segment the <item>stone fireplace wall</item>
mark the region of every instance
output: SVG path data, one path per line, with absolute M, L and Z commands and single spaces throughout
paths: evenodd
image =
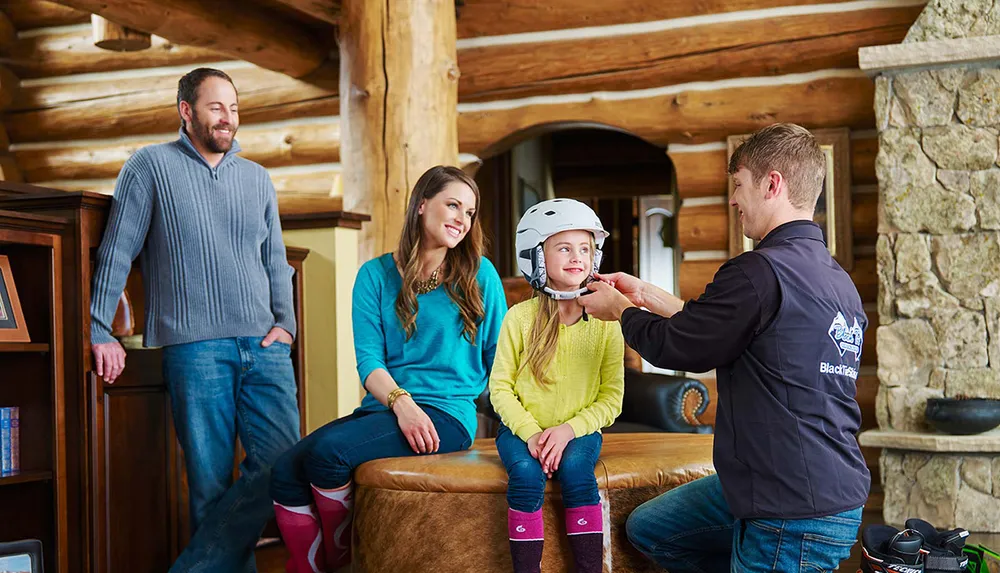
M 880 191 L 877 261 L 879 284 L 878 374 L 880 385 L 876 406 L 880 430 L 932 433 L 923 416 L 927 398 L 960 396 L 1000 398 L 1000 162 L 1000 66 L 968 66 L 886 73 L 877 77 L 875 106 L 880 146 L 876 165 Z M 885 494 L 884 517 L 888 523 L 900 524 L 908 517 L 922 517 L 941 527 L 959 526 L 978 531 L 1000 531 L 1000 456 L 994 453 L 934 453 L 886 448 L 881 463 Z M 906 37 L 908 42 L 1000 33 L 1000 4 L 990 0 L 932 1 Z

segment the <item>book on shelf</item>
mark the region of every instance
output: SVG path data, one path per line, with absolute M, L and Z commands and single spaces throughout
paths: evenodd
M 19 452 L 20 446 L 19 407 L 0 407 L 0 474 L 9 475 L 20 471 L 20 463 Z

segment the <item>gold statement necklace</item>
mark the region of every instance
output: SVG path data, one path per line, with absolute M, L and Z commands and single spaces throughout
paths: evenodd
M 440 266 L 433 271 L 428 279 L 424 280 L 419 280 L 414 282 L 414 287 L 418 295 L 419 294 L 425 294 L 431 292 L 439 286 L 439 277 L 441 268 L 443 265 L 443 260 Z

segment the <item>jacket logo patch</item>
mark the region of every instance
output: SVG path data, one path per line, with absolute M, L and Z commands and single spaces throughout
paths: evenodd
M 838 312 L 834 318 L 828 330 L 828 334 L 837 347 L 840 356 L 843 358 L 847 352 L 853 353 L 857 362 L 860 358 L 862 345 L 863 345 L 863 331 L 858 322 L 856 316 L 853 320 L 853 325 L 849 326 L 846 319 L 842 313 Z

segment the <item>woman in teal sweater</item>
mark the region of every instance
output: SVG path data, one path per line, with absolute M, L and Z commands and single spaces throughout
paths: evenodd
M 484 390 L 491 370 L 506 303 L 501 281 L 493 265 L 482 256 L 482 232 L 478 217 L 479 191 L 474 181 L 458 168 L 437 166 L 423 174 L 412 192 L 398 249 L 363 264 L 354 285 L 352 314 L 358 373 L 367 393 L 356 412 L 318 429 L 281 457 L 272 470 L 271 491 L 279 527 L 291 556 L 287 570 L 303 573 L 336 569 L 350 561 L 351 474 L 357 466 L 372 459 L 459 451 L 470 447 L 476 431 L 475 398 Z

